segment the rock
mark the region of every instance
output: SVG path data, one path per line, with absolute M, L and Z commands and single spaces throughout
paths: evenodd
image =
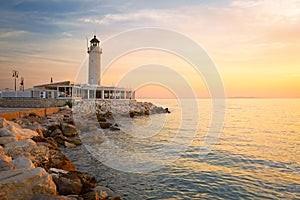
M 64 145 L 65 143 L 66 140 L 67 142 L 67 137 L 66 137 L 62 135 L 58 135 L 54 137 L 55 141 L 59 144 Z
M 31 114 L 30 112 L 27 118 L 31 123 L 37 122 L 40 123 L 42 118 L 38 115 L 37 114 L 32 112 Z
M 99 195 L 99 200 L 105 200 L 109 197 L 107 192 L 105 191 L 101 191 L 97 194 Z
M 95 191 L 91 190 L 93 191 L 90 191 L 82 195 L 82 196 L 84 199 L 85 200 L 99 200 L 100 198 L 99 199 L 99 194 Z
M 31 139 L 36 142 L 44 142 L 47 140 L 45 138 L 40 136 L 40 135 L 36 136 L 33 136 Z
M 43 129 L 41 125 L 39 123 L 35 122 L 31 125 L 26 125 L 26 128 L 37 132 L 40 136 L 43 136 Z
M 29 157 L 31 151 L 35 148 L 36 148 L 36 144 L 33 140 L 29 139 L 27 140 L 22 140 L 14 142 L 12 142 L 6 145 L 4 149 L 5 153 L 15 159 L 15 158 L 20 157 Z
M 46 194 L 55 195 L 57 194 L 56 190 L 56 186 L 51 177 L 44 169 L 40 168 L 33 168 L 31 169 L 25 169 L 13 170 L 2 172 L 0 172 L 0 189 L 1 187 L 0 195 L 0 199 L 14 199 L 23 200 L 29 199 L 39 194 Z
M 26 157 L 30 159 L 36 167 L 40 167 L 47 168 L 47 165 L 49 165 L 49 155 L 47 155 L 48 148 L 44 146 L 38 146 L 35 142 L 30 139 L 26 140 L 23 140 L 7 144 L 5 148 L 4 149 L 7 155 L 13 157 L 11 158 L 15 159 L 19 157 Z
M 75 123 L 72 117 L 64 117 L 63 119 L 64 123 L 71 124 L 71 125 L 75 125 Z
M 35 168 L 34 164 L 33 164 L 29 158 L 23 157 L 19 157 L 17 158 L 11 161 L 13 162 L 10 162 L 14 165 L 19 169 L 26 169 Z
M 172 113 L 167 109 L 169 108 L 165 108 L 165 112 L 168 113 Z
M 58 135 L 62 135 L 62 131 L 59 129 L 55 129 L 50 135 L 50 137 L 54 137 L 53 138 Z
M 81 194 L 84 194 L 89 191 L 96 187 L 97 183 L 95 177 L 89 174 L 84 172 L 74 171 L 70 171 L 67 173 L 71 176 L 77 176 L 80 180 L 82 184 L 82 187 Z
M 7 124 L 6 119 L 2 117 L 0 117 L 0 128 L 2 128 L 6 126 Z
M 52 177 L 58 188 L 59 194 L 67 195 L 68 194 L 84 194 L 92 190 L 96 185 L 96 181 L 95 177 L 90 175 L 87 173 L 76 171 L 68 171 L 54 168 L 50 168 L 49 171 L 51 173 Z
M 169 111 L 161 107 L 153 107 L 151 110 L 152 113 L 157 113 L 158 114 L 163 113 L 167 113 L 165 112 Z
M 134 111 L 130 111 L 129 114 L 132 119 L 136 114 L 136 112 Z
M 46 141 L 44 141 L 48 144 L 50 145 L 46 145 L 51 149 L 57 149 L 58 147 L 57 143 L 55 139 L 51 137 L 46 138 Z
M 75 166 L 74 165 L 67 157 L 64 153 L 58 150 L 49 150 L 49 155 L 50 153 L 49 160 L 49 168 L 56 168 L 65 170 L 69 171 L 76 170 Z
M 70 143 L 66 141 L 65 140 L 64 145 L 66 147 L 70 147 L 68 148 L 72 147 L 70 148 L 75 147 L 76 147 L 76 144 Z
M 15 137 L 16 140 L 21 140 L 28 139 L 34 136 L 37 136 L 38 134 L 38 133 L 29 129 L 23 129 L 16 123 L 9 121 L 7 121 L 7 123 L 8 125 L 0 129 L 0 137 Z
M 103 117 L 99 116 L 99 118 L 97 114 L 98 123 L 99 122 L 106 122 L 107 120 Z
M 9 143 L 18 141 L 18 138 L 16 137 L 0 137 L 0 145 L 5 145 Z
M 109 196 L 113 197 L 114 196 L 120 196 L 119 194 L 114 192 L 110 189 L 106 187 L 100 186 L 98 186 L 93 189 L 93 190 L 98 192 L 100 198 L 102 196 L 103 199 L 105 199 L 105 197 L 107 198 Z M 107 195 L 107 197 L 106 196 Z
M 0 152 L 0 160 L 3 160 L 9 163 L 12 161 L 12 158 L 8 156 L 4 153 L 4 150 L 2 155 L 2 152 Z
M 99 124 L 102 129 L 106 129 L 110 128 L 111 124 L 112 123 L 104 122 L 99 122 Z
M 61 125 L 60 122 L 56 122 L 52 123 L 50 122 L 46 124 L 45 123 L 45 127 L 47 128 L 47 131 L 48 129 L 51 133 L 57 129 L 61 129 Z
M 0 172 L 11 170 L 16 169 L 16 167 L 12 164 L 6 161 L 7 160 L 1 160 L 0 158 Z M 1 190 L 0 192 L 0 198 L 1 196 Z M 1 187 L 1 183 L 0 185 Z
M 54 181 L 57 187 L 57 190 L 60 195 L 80 194 L 80 193 L 82 189 L 82 184 L 79 178 L 75 175 L 70 175 L 67 173 L 59 173 L 57 174 L 52 174 L 53 181 Z
M 42 131 L 44 137 L 46 138 L 50 137 L 50 136 L 52 132 L 48 130 L 48 129 L 44 127 Z
M 68 138 L 67 142 L 72 143 L 70 144 L 81 145 L 82 143 L 83 142 L 79 139 L 70 139 Z
M 62 126 L 62 131 L 64 136 L 69 137 L 77 136 L 78 135 L 78 131 L 77 128 L 73 125 L 65 123 L 63 123 Z
M 26 157 L 30 159 L 36 167 L 43 167 L 44 169 L 48 169 L 52 167 L 61 169 L 70 170 L 76 170 L 76 169 L 71 161 L 67 158 L 65 154 L 59 150 L 51 149 L 49 149 L 46 145 L 42 144 L 37 145 L 34 141 L 30 140 L 22 140 L 17 142 L 9 143 L 4 149 L 7 155 L 13 157 L 11 158 L 15 159 L 19 157 Z
M 150 115 L 150 112 L 147 108 L 144 112 L 145 115 Z

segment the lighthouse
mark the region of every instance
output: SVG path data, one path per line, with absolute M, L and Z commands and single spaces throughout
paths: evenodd
M 89 55 L 88 77 L 88 83 L 91 85 L 101 85 L 101 59 L 102 49 L 100 46 L 100 42 L 96 37 L 94 34 L 94 38 L 90 40 L 90 45 L 87 50 L 87 51 Z

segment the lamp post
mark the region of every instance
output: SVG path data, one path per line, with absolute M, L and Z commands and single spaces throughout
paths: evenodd
M 16 90 L 16 80 L 18 77 L 19 72 L 16 70 L 12 70 L 12 74 L 13 72 L 12 76 L 15 80 L 15 92 Z

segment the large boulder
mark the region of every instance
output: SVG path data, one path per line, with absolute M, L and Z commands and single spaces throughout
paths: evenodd
M 80 180 L 82 184 L 82 187 L 81 194 L 85 194 L 86 192 L 90 191 L 97 186 L 97 183 L 95 177 L 87 173 L 78 171 L 70 171 L 69 170 L 68 175 L 73 176 L 77 176 Z
M 25 140 L 22 140 L 14 142 L 12 142 L 6 145 L 4 149 L 5 153 L 11 157 L 15 159 L 15 158 L 20 157 L 29 157 L 32 150 L 36 148 L 36 144 L 33 140 L 29 139 Z
M 76 194 L 84 194 L 90 191 L 92 191 L 92 189 L 96 187 L 97 183 L 95 177 L 87 173 L 76 171 L 68 171 L 54 168 L 50 168 L 49 171 L 52 175 L 53 179 L 57 186 L 59 194 L 63 195 Z
M 16 123 L 10 121 L 6 121 L 7 125 L 4 127 L 0 129 L 1 144 L 7 144 L 10 142 L 22 140 L 29 139 L 34 136 L 38 136 L 38 133 L 35 131 L 28 129 L 23 129 Z M 5 138 L 6 137 L 8 138 Z
M 53 180 L 55 183 L 57 187 L 57 190 L 60 195 L 65 195 L 76 194 L 76 195 L 80 194 L 80 193 L 82 189 L 82 184 L 79 178 L 75 175 L 70 175 L 67 173 L 55 173 L 57 174 L 51 173 Z
M 48 166 L 49 160 L 47 154 L 49 148 L 45 146 L 38 146 L 33 140 L 29 139 L 27 140 L 22 140 L 15 142 L 10 143 L 6 145 L 4 149 L 7 155 L 15 159 L 19 157 L 25 157 L 30 159 L 36 167 L 41 167 L 46 168 L 47 164 Z
M 19 157 L 17 158 L 11 161 L 13 162 L 10 162 L 14 165 L 19 169 L 26 169 L 35 168 L 34 164 L 33 164 L 29 158 L 23 157 Z
M 74 165 L 67 157 L 64 153 L 58 150 L 49 150 L 49 163 L 48 167 L 51 168 L 56 168 L 65 170 L 69 171 L 76 170 L 75 166 Z
M 33 141 L 30 139 L 28 140 L 22 140 L 17 142 L 9 143 L 4 149 L 7 155 L 13 157 L 11 158 L 15 159 L 19 157 L 26 157 L 30 159 L 36 167 L 43 167 L 44 169 L 48 169 L 52 167 L 61 169 L 70 170 L 76 170 L 76 169 L 73 164 L 67 157 L 64 153 L 59 150 L 53 149 L 49 149 L 49 147 L 43 143 L 39 143 L 39 145 L 38 145 Z
M 26 128 L 37 132 L 40 136 L 43 136 L 43 129 L 41 125 L 39 123 L 35 122 L 32 124 L 26 125 Z
M 77 129 L 74 125 L 66 123 L 63 123 L 62 126 L 62 131 L 64 136 L 69 137 L 77 136 L 78 135 L 78 131 Z
M 40 168 L 31 168 L 33 169 L 28 169 L 12 170 L 8 171 L 0 172 L 0 199 L 11 199 L 26 200 L 31 198 L 39 194 L 45 194 L 56 195 L 57 193 L 55 184 L 52 179 L 51 175 L 48 174 L 44 169 Z

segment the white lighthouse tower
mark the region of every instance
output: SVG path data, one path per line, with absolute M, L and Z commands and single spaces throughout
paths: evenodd
M 88 76 L 88 83 L 91 85 L 101 85 L 101 59 L 102 49 L 99 44 L 100 42 L 96 37 L 94 34 L 94 38 L 90 40 L 90 46 L 87 51 L 89 55 L 89 59 Z

